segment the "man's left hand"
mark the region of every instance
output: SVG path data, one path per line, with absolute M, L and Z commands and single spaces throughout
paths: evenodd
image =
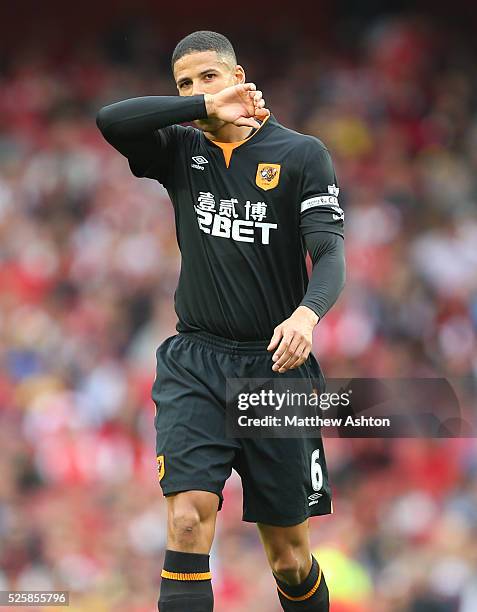
M 319 319 L 318 315 L 308 307 L 304 306 L 299 306 L 290 317 L 276 327 L 267 350 L 270 351 L 276 350 L 272 358 L 274 362 L 272 370 L 281 373 L 300 367 L 306 360 L 310 353 L 312 345 L 312 332 Z

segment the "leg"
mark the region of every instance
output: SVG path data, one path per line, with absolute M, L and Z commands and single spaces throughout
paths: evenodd
M 158 478 L 168 506 L 168 525 L 167 546 L 160 590 L 159 606 L 160 612 L 212 612 L 213 598 L 209 565 L 209 553 L 214 536 L 216 517 L 224 484 L 229 476 L 238 443 L 226 437 L 224 409 L 217 397 L 223 387 L 223 366 L 217 363 L 218 353 L 187 336 L 180 334 L 163 342 L 157 353 L 157 373 L 152 395 L 156 408 L 155 423 Z M 211 367 L 216 372 L 216 377 L 211 375 Z
M 214 535 L 219 499 L 216 494 L 205 491 L 186 491 L 180 493 L 172 494 L 166 497 L 168 508 L 168 523 L 167 546 L 168 550 L 193 553 L 209 554 Z
M 241 439 L 240 463 L 236 467 L 242 478 L 244 497 L 243 519 L 257 524 L 271 568 L 276 579 L 279 599 L 284 611 L 329 612 L 329 599 L 326 581 L 316 560 L 311 554 L 308 530 L 308 517 L 332 513 L 331 495 L 322 440 L 316 430 L 316 437 L 294 437 L 251 439 Z M 287 378 L 301 379 L 300 385 L 289 381 L 294 391 L 311 393 L 314 388 L 324 389 L 324 378 L 316 360 L 311 354 L 306 363 L 295 371 L 275 376 L 287 384 Z M 270 356 L 266 360 L 257 358 L 253 371 L 256 378 L 270 378 Z M 266 388 L 274 393 L 283 388 L 274 386 L 273 382 Z
M 283 527 L 261 524 L 257 525 L 262 542 L 271 568 L 275 576 L 287 584 L 296 585 L 302 582 L 308 575 L 312 566 L 309 536 L 308 520 L 300 524 L 289 527 Z
M 291 612 L 298 610 L 309 612 L 329 612 L 329 600 L 328 591 L 325 580 L 320 568 L 311 553 L 310 547 L 308 519 L 304 522 L 290 527 L 282 527 L 263 524 L 258 524 L 259 533 L 271 568 L 277 582 L 278 595 L 284 611 Z
M 214 535 L 219 499 L 216 494 L 204 491 L 186 491 L 167 496 L 168 512 L 168 524 L 167 547 L 162 578 L 159 602 L 159 611 L 164 612 L 213 612 L 213 597 L 209 564 L 209 554 Z

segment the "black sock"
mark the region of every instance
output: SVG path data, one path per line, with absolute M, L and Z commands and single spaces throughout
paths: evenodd
M 212 612 L 214 603 L 211 582 L 211 575 L 209 567 L 209 554 L 188 553 L 166 550 L 164 565 L 161 575 L 162 578 L 158 606 L 159 612 Z
M 275 576 L 277 584 L 278 594 L 282 607 L 285 612 L 294 612 L 298 611 L 307 612 L 329 612 L 329 594 L 325 579 L 315 558 L 312 556 L 312 566 L 308 576 L 300 585 L 289 585 L 281 581 Z

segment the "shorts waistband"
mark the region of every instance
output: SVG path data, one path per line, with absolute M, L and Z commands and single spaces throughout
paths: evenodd
M 213 348 L 221 352 L 232 354 L 255 355 L 268 354 L 267 349 L 269 342 L 265 340 L 259 341 L 236 341 L 214 335 L 207 332 L 181 332 L 177 335 L 181 337 L 186 338 Z

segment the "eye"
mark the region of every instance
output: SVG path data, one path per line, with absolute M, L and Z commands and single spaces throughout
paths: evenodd
M 205 75 L 205 79 L 208 80 L 209 80 L 213 79 L 216 75 L 213 73 L 209 73 Z
M 179 84 L 179 89 L 183 89 L 189 86 L 191 82 L 189 81 L 184 81 Z

